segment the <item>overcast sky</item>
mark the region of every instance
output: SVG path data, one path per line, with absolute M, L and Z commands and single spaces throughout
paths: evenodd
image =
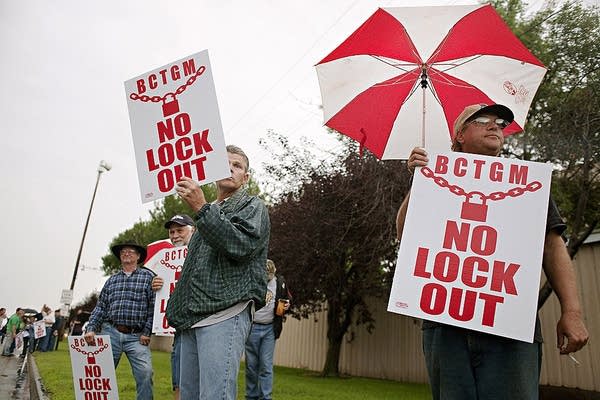
M 258 173 L 262 162 L 270 156 L 257 144 L 269 128 L 294 138 L 306 136 L 324 148 L 335 148 L 336 144 L 322 127 L 319 90 L 314 65 L 332 50 L 380 6 L 472 4 L 476 1 L 413 0 L 380 1 L 340 0 L 165 1 L 147 0 L 125 1 L 110 0 L 96 1 L 0 1 L 0 88 L 0 107 L 3 156 L 0 160 L 2 210 L 5 216 L 1 230 L 3 246 L 3 277 L 0 281 L 0 305 L 12 313 L 17 306 L 39 308 L 43 303 L 58 309 L 61 291 L 69 287 L 97 174 L 98 162 L 103 159 L 112 164 L 112 170 L 102 175 L 84 246 L 74 295 L 75 303 L 94 290 L 99 290 L 106 279 L 98 268 L 112 238 L 141 219 L 148 219 L 148 211 L 154 206 L 141 204 L 123 81 L 178 59 L 205 49 L 209 51 L 226 142 L 244 147 Z M 541 6 L 545 1 L 535 0 L 530 4 Z

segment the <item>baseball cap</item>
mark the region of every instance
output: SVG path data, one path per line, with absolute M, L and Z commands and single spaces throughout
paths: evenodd
M 195 226 L 194 220 L 189 216 L 186 214 L 177 214 L 164 224 L 165 229 L 169 229 L 172 223 L 175 223 L 181 226 L 185 226 L 187 225 L 191 226 Z
M 509 108 L 500 104 L 486 105 L 488 104 L 474 104 L 466 107 L 456 119 L 454 123 L 453 135 L 456 136 L 466 122 L 473 119 L 482 114 L 493 114 L 511 123 L 514 119 L 514 114 Z

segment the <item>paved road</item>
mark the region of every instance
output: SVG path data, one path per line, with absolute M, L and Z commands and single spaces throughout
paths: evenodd
M 9 399 L 28 400 L 29 398 L 27 385 L 26 372 L 21 375 L 20 372 L 26 359 L 16 356 L 8 357 L 0 356 L 0 399 Z

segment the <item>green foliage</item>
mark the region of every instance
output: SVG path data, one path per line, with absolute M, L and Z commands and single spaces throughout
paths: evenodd
M 74 400 L 74 391 L 71 364 L 68 349 L 68 343 L 66 339 L 60 342 L 58 351 L 39 353 L 34 353 L 35 360 L 42 378 L 44 387 L 52 400 Z M 152 356 L 152 361 L 154 372 L 154 394 L 156 399 L 172 399 L 171 380 L 170 353 L 153 351 Z M 116 370 L 116 375 L 120 399 L 135 399 L 135 384 L 127 358 L 124 354 Z
M 80 310 L 87 313 L 91 314 L 97 303 L 98 299 L 99 293 L 93 292 L 87 296 L 80 302 L 76 304 L 71 307 L 67 321 L 67 328 L 69 327 L 71 322 L 73 321 Z
M 109 245 L 109 249 L 115 244 L 127 241 L 133 241 L 142 245 L 146 245 L 155 241 L 164 239 L 168 237 L 168 233 L 163 224 L 174 215 L 179 214 L 187 214 L 193 217 L 194 213 L 188 205 L 178 196 L 174 195 L 170 195 L 161 200 L 155 202 L 155 209 L 150 211 L 150 219 L 138 221 L 130 228 L 114 237 Z M 102 258 L 103 268 L 106 274 L 109 275 L 119 270 L 120 266 L 120 261 L 110 252 Z M 206 199 L 210 202 L 216 200 L 216 189 L 215 185 L 204 185 L 202 188 Z
M 324 379 L 306 370 L 281 367 L 275 366 L 274 371 L 275 378 L 274 385 L 274 398 L 281 400 L 313 400 L 317 399 L 342 400 L 423 400 L 431 399 L 428 386 L 421 384 L 412 384 L 383 380 L 356 377 L 330 378 Z M 61 344 L 57 352 L 35 353 L 35 360 L 42 378 L 43 385 L 52 400 L 73 400 L 74 392 L 70 360 L 66 345 Z M 159 399 L 171 399 L 173 395 L 171 389 L 170 353 L 153 350 L 152 355 L 154 374 L 154 398 Z M 135 399 L 135 385 L 127 358 L 123 356 L 116 372 L 120 399 Z M 237 399 L 241 400 L 245 398 L 244 366 L 242 363 L 238 377 L 238 392 Z
M 279 272 L 284 275 L 294 296 L 292 314 L 298 318 L 305 318 L 327 305 L 329 347 L 323 375 L 337 375 L 340 343 L 351 324 L 365 324 L 368 330 L 374 328 L 374 321 L 366 302 L 367 298 L 381 296 L 388 291 L 397 249 L 394 217 L 408 188 L 409 174 L 403 161 L 380 162 L 370 152 L 361 157 L 353 144 L 343 153 L 322 164 L 310 165 L 305 157 L 306 149 L 295 148 L 283 137 L 274 141 L 280 145 L 277 156 L 266 169 L 274 177 L 274 181 L 287 183 L 288 187 L 282 187 L 270 208 L 271 224 L 270 257 L 276 264 Z
M 113 238 L 108 247 L 127 241 L 133 241 L 142 245 L 146 245 L 155 241 L 164 239 L 168 237 L 168 233 L 163 224 L 176 214 L 187 214 L 194 218 L 194 211 L 177 195 L 170 195 L 161 200 L 154 202 L 155 208 L 149 211 L 150 217 L 148 220 L 140 220 L 131 227 Z M 120 268 L 120 262 L 110 251 L 102 258 L 103 270 L 108 275 L 117 272 Z M 217 198 L 217 189 L 215 184 L 202 185 L 202 188 L 206 201 L 211 202 Z M 248 185 L 249 193 L 255 195 L 260 192 L 258 184 L 253 179 L 249 179 Z
M 529 20 L 522 22 L 521 27 L 527 34 L 523 39 L 529 47 L 549 69 L 537 94 L 529 114 L 529 120 L 525 133 L 509 138 L 509 153 L 514 156 L 529 160 L 554 163 L 555 167 L 552 192 L 568 224 L 568 233 L 571 238 L 569 249 L 572 256 L 576 253 L 577 249 L 597 224 L 600 218 L 600 168 L 600 12 L 598 8 L 584 7 L 580 2 L 565 2 L 558 6 L 554 5 L 537 13 Z

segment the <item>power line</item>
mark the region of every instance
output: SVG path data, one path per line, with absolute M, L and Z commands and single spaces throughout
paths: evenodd
M 356 4 L 360 0 L 355 0 L 334 22 L 326 31 L 315 40 L 312 44 L 288 70 L 270 87 L 264 93 L 259 99 L 255 101 L 249 109 L 239 118 L 236 121 L 230 129 L 230 131 L 234 131 L 241 121 L 251 112 L 255 109 L 257 105 L 261 103 L 287 76 L 308 54 L 322 39 L 325 35 L 329 33 L 348 13 Z

